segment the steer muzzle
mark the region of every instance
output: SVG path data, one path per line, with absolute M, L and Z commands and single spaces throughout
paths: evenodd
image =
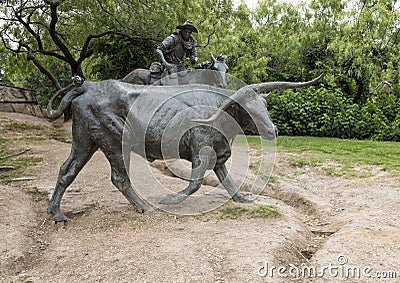
M 268 140 L 274 140 L 278 135 L 278 131 L 277 127 L 273 126 L 271 127 L 267 127 L 259 131 L 259 134 L 263 139 Z

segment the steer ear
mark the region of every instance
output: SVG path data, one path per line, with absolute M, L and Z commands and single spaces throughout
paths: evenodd
M 218 61 L 221 62 L 225 62 L 227 57 L 226 55 L 220 54 L 217 58 Z
M 213 54 L 210 55 L 211 60 L 211 64 L 210 68 L 214 68 L 215 65 L 217 61 L 215 57 L 214 58 Z
M 211 54 L 210 57 L 212 62 L 215 63 L 216 63 L 217 59 L 215 58 L 213 54 Z

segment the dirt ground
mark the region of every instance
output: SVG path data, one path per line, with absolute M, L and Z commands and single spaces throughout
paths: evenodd
M 70 219 L 67 225 L 61 223 L 55 224 L 46 212 L 48 201 L 54 188 L 59 168 L 68 156 L 71 144 L 63 141 L 47 138 L 40 141 L 21 139 L 18 143 L 19 149 L 30 149 L 25 155 L 42 157 L 43 161 L 27 170 L 23 177 L 0 187 L 0 282 L 35 282 L 293 282 L 400 282 L 400 183 L 379 167 L 369 167 L 374 173 L 372 177 L 358 178 L 328 176 L 321 168 L 307 166 L 295 167 L 288 162 L 289 153 L 278 152 L 273 173 L 274 179 L 256 199 L 256 203 L 274 206 L 283 216 L 272 218 L 256 218 L 244 216 L 236 218 L 222 217 L 221 211 L 224 207 L 253 206 L 228 202 L 220 208 L 200 215 L 180 215 L 167 213 L 160 210 L 153 216 L 138 214 L 110 181 L 110 167 L 102 152 L 97 152 L 68 189 L 62 203 L 62 209 Z M 18 114 L 0 113 L 1 138 L 30 134 L 7 131 L 3 126 L 13 121 L 40 125 L 51 130 L 55 126 L 46 120 Z M 185 187 L 186 181 L 168 175 L 159 163 L 152 167 L 152 172 L 162 183 L 178 187 Z M 212 189 L 216 182 L 211 175 L 202 189 Z M 154 185 L 143 176 L 136 181 L 150 188 Z M 247 178 L 240 190 L 245 194 L 249 192 Z M 71 123 L 66 123 L 61 126 L 70 133 Z M 232 173 L 235 180 L 240 174 L 240 170 Z M 235 154 L 243 154 L 243 148 L 237 148 Z M 137 170 L 148 164 L 144 160 Z

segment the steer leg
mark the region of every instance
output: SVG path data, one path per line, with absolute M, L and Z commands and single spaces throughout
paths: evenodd
M 254 203 L 254 201 L 249 199 L 241 194 L 237 188 L 232 178 L 226 168 L 225 164 L 217 164 L 214 169 L 214 171 L 216 174 L 219 180 L 228 192 L 234 201 L 238 202 L 247 203 Z
M 110 163 L 111 167 L 111 178 L 112 182 L 132 205 L 133 205 L 136 211 L 140 213 L 145 213 L 150 215 L 155 213 L 154 209 L 143 200 L 134 190 L 131 185 L 129 177 L 129 173 L 125 167 L 123 158 L 126 164 L 130 163 L 129 153 L 125 154 L 124 159 L 121 151 L 117 150 L 111 153 L 106 151 L 105 154 Z
M 203 161 L 197 157 L 192 162 L 191 180 L 190 181 L 188 187 L 178 193 L 170 194 L 163 198 L 159 203 L 164 204 L 176 204 L 180 203 L 186 199 L 191 195 L 197 191 L 200 187 L 206 171 L 208 162 Z
M 60 203 L 64 193 L 66 189 L 73 181 L 84 166 L 91 158 L 98 147 L 96 144 L 92 143 L 90 139 L 84 131 L 80 131 L 80 137 L 79 141 L 74 139 L 72 146 L 71 152 L 67 160 L 63 164 L 60 168 L 59 174 L 56 186 L 48 206 L 47 213 L 54 215 L 54 222 L 65 222 L 69 219 L 60 211 Z

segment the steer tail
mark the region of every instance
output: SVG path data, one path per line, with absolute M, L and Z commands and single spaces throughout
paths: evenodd
M 310 81 L 304 82 L 268 82 L 259 84 L 255 84 L 248 86 L 252 89 L 257 93 L 258 93 L 264 92 L 263 93 L 269 92 L 273 90 L 282 90 L 289 89 L 302 88 L 310 86 L 317 83 L 323 76 L 323 74 L 321 74 L 321 75 L 314 79 Z
M 63 98 L 56 112 L 52 114 L 53 115 L 49 118 L 53 121 L 57 119 L 63 115 L 63 114 L 71 104 L 74 99 L 79 96 L 85 92 L 85 88 L 83 87 L 76 87 L 67 93 Z

